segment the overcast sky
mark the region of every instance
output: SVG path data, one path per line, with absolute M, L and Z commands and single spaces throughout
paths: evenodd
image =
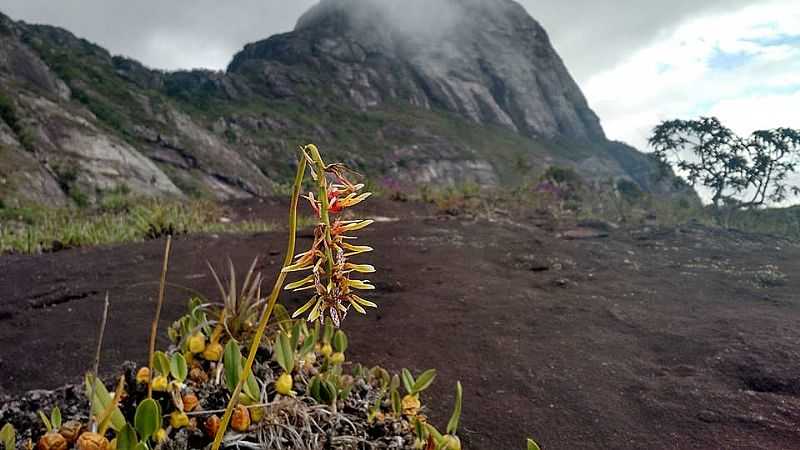
M 661 119 L 716 115 L 742 134 L 754 129 L 781 126 L 800 127 L 800 0 L 522 0 L 524 7 L 549 30 L 553 43 L 586 94 L 610 138 L 624 140 L 646 151 L 646 136 Z M 316 0 L 239 0 L 235 2 L 212 0 L 1 0 L 0 10 L 15 19 L 61 26 L 109 49 L 113 53 L 133 57 L 152 67 L 166 69 L 203 67 L 223 70 L 235 52 L 247 43 L 290 30 L 299 16 Z

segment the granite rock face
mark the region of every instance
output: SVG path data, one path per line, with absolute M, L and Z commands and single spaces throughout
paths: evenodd
M 374 108 L 384 103 L 400 101 L 427 109 L 438 108 L 458 114 L 480 124 L 499 125 L 531 137 L 566 138 L 587 142 L 605 139 L 598 117 L 591 111 L 582 93 L 553 48 L 545 31 L 519 4 L 510 0 L 447 0 L 391 2 L 387 0 L 324 0 L 300 18 L 294 31 L 246 46 L 231 62 L 229 72 L 247 74 L 262 81 L 275 96 L 291 96 L 302 83 L 331 83 L 334 89 L 360 109 Z
M 79 197 L 93 202 L 121 185 L 142 196 L 204 196 L 223 199 L 266 195 L 290 182 L 295 168 L 297 145 L 315 142 L 330 156 L 388 185 L 415 188 L 422 184 L 475 184 L 487 186 L 524 181 L 554 164 L 573 167 L 590 179 L 627 178 L 649 191 L 670 191 L 670 184 L 653 181 L 656 164 L 635 149 L 606 140 L 598 119 L 550 43 L 545 30 L 518 4 L 509 0 L 323 0 L 300 18 L 294 30 L 248 45 L 234 56 L 226 71 L 197 70 L 169 72 L 153 70 L 132 59 L 116 55 L 61 28 L 17 22 L 0 14 L 0 199 L 6 204 L 34 202 L 65 206 Z

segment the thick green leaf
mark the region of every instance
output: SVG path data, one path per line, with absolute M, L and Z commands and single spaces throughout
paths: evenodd
M 278 334 L 275 344 L 274 351 L 274 358 L 284 370 L 285 372 L 290 373 L 292 372 L 294 365 L 294 352 L 289 339 L 286 334 L 282 332 Z
M 335 385 L 331 381 L 325 380 L 321 383 L 320 395 L 321 394 L 323 402 L 330 405 L 335 403 L 337 399 L 337 390 Z
M 402 411 L 402 405 L 400 395 L 396 389 L 391 389 L 391 404 L 393 412 L 395 416 L 399 416 Z
M 131 425 L 126 423 L 126 424 L 116 435 L 117 443 L 116 450 L 134 450 L 139 443 L 136 431 Z
M 225 347 L 223 357 L 223 361 L 225 373 L 225 381 L 230 392 L 234 391 L 239 381 L 241 370 L 241 355 L 240 350 L 237 344 L 234 340 L 229 340 Z
M 415 417 L 414 422 L 414 430 L 416 436 L 419 440 L 424 441 L 427 439 L 427 434 L 428 434 L 427 430 L 422 421 Z
M 401 378 L 405 389 L 408 394 L 413 394 L 413 388 L 415 381 L 412 375 L 408 369 L 403 368 L 401 371 Z
M 532 439 L 528 438 L 527 441 L 527 450 L 541 450 L 538 444 Z
M 290 342 L 291 349 L 297 349 L 302 330 L 301 321 L 296 321 L 294 327 L 292 328 Z
M 444 438 L 440 432 L 432 425 L 429 423 L 427 423 L 426 426 L 427 429 L 430 434 L 433 435 L 434 439 L 437 443 L 441 443 L 442 442 Z
M 388 386 L 390 390 L 395 390 L 399 389 L 400 385 L 400 380 L 399 376 L 396 374 L 392 376 Z
M 386 369 L 379 366 L 374 366 L 370 371 L 370 376 L 377 380 L 380 380 L 381 384 L 381 388 L 385 390 L 389 387 L 391 381 L 391 377 Z M 399 387 L 399 377 L 397 386 Z
M 242 389 L 245 395 L 250 398 L 253 402 L 257 402 L 260 398 L 260 389 L 255 376 L 251 373 L 248 378 Z M 241 371 L 243 372 L 243 366 Z
M 3 443 L 5 450 L 12 450 L 16 448 L 16 431 L 11 424 L 7 423 L 0 430 L 0 442 Z
M 429 369 L 421 374 L 416 380 L 413 384 L 412 388 L 413 392 L 411 393 L 418 393 L 423 391 L 429 387 L 435 379 L 436 375 L 436 369 Z
M 101 380 L 97 380 L 94 387 L 94 406 L 92 414 L 99 417 L 113 400 L 113 396 L 109 392 L 103 384 Z M 115 431 L 119 431 L 126 423 L 124 416 L 117 406 L 111 414 L 111 428 Z M 85 381 L 85 394 L 91 401 L 92 385 L 93 375 L 87 375 Z
M 47 432 L 49 432 L 53 431 L 53 427 L 50 421 L 43 411 L 39 410 L 38 409 L 37 413 L 39 416 L 44 425 Z
M 313 351 L 315 344 L 316 344 L 317 336 L 315 331 L 310 331 L 305 337 L 303 343 L 298 351 L 298 355 L 305 355 Z
M 168 376 L 170 372 L 170 361 L 168 357 L 164 352 L 160 351 L 156 351 L 154 354 L 154 367 L 160 374 L 164 376 Z
M 177 381 L 182 382 L 186 379 L 188 373 L 187 362 L 184 356 L 181 353 L 175 352 L 170 360 L 170 372 Z
M 334 333 L 334 328 L 331 322 L 329 321 L 324 323 L 322 339 L 323 343 L 330 343 Z
M 344 353 L 346 351 L 348 344 L 348 340 L 346 334 L 341 330 L 337 330 L 334 335 L 333 342 L 333 347 L 336 352 L 340 352 Z
M 151 437 L 161 426 L 161 417 L 160 408 L 157 402 L 152 399 L 144 399 L 138 406 L 135 413 L 134 424 L 136 429 L 141 437 L 142 441 L 145 441 Z
M 459 380 L 456 386 L 456 396 L 454 408 L 453 412 L 447 426 L 447 434 L 451 434 L 455 435 L 457 431 L 460 419 L 461 412 L 462 408 L 462 395 L 463 397 L 462 386 Z
M 136 450 L 149 450 L 146 443 L 142 442 L 141 442 L 133 449 Z
M 309 384 L 309 392 L 312 398 L 320 402 L 320 380 L 318 376 L 314 376 L 311 380 Z
M 51 411 L 50 421 L 54 430 L 58 430 L 62 424 L 62 416 L 59 407 L 55 406 Z

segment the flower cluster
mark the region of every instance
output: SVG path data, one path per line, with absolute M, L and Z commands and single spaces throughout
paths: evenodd
M 321 160 L 307 156 L 318 168 L 315 178 L 320 188 L 319 199 L 312 192 L 305 196 L 320 220 L 314 231 L 314 239 L 310 249 L 295 256 L 295 263 L 284 268 L 284 272 L 304 271 L 310 270 L 311 274 L 300 280 L 286 285 L 285 289 L 297 291 L 314 290 L 316 294 L 294 313 L 292 317 L 297 317 L 310 309 L 307 320 L 311 322 L 318 320 L 324 322 L 326 316 L 330 317 L 335 326 L 339 327 L 351 307 L 360 313 L 365 314 L 365 307 L 378 307 L 375 303 L 362 298 L 354 291 L 375 289 L 369 280 L 350 279 L 353 273 L 371 273 L 376 271 L 372 265 L 351 263 L 348 258 L 361 253 L 372 251 L 371 247 L 363 245 L 355 245 L 350 242 L 358 238 L 345 234 L 362 229 L 371 224 L 373 220 L 342 220 L 338 218 L 332 221 L 329 215 L 336 215 L 368 198 L 372 193 L 360 193 L 365 185 L 352 183 L 346 176 L 346 168 L 340 164 L 324 165 Z M 329 177 L 333 183 L 328 183 Z

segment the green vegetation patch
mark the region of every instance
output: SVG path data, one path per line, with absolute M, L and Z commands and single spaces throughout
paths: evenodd
M 276 224 L 260 221 L 246 221 L 234 222 L 221 220 L 223 213 L 222 208 L 212 202 L 199 200 L 183 201 L 148 199 L 136 199 L 119 194 L 106 197 L 99 206 L 92 208 L 61 208 L 57 209 L 40 207 L 0 208 L 0 253 L 10 252 L 32 254 L 72 247 L 142 241 L 170 234 L 203 233 L 249 233 L 271 231 L 277 228 Z

